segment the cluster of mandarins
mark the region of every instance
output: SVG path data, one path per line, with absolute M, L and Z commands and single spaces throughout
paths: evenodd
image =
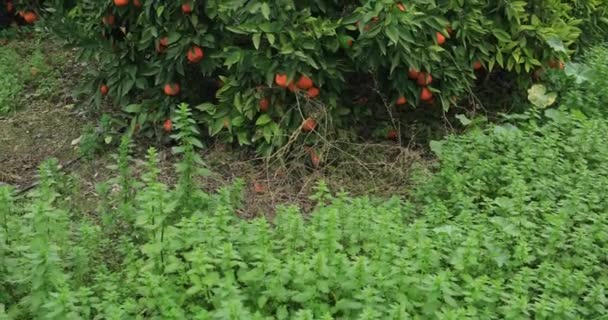
M 193 46 L 187 53 L 186 57 L 189 63 L 194 64 L 199 63 L 205 57 L 203 49 L 197 46 Z M 178 96 L 181 90 L 179 83 L 167 83 L 163 88 L 164 94 L 168 96 Z M 169 41 L 168 37 L 164 37 L 159 40 L 156 50 L 159 53 L 163 53 L 169 46 Z M 115 15 L 110 14 L 103 17 L 102 19 L 103 25 L 112 26 L 116 23 Z M 113 0 L 116 7 L 124 7 L 129 5 L 130 0 Z M 186 3 L 181 6 L 183 14 L 191 14 L 193 10 L 190 4 Z M 100 85 L 100 91 L 103 96 L 107 95 L 109 91 L 109 87 L 105 84 Z M 165 123 L 164 128 L 166 132 L 171 132 L 171 121 L 168 119 Z M 141 8 L 142 6 L 141 0 L 133 0 L 133 5 L 137 8 Z
M 313 80 L 309 77 L 305 75 L 301 75 L 299 79 L 294 84 L 293 80 L 288 82 L 288 76 L 285 74 L 275 74 L 275 84 L 282 88 L 287 88 L 291 92 L 295 93 L 299 91 L 304 91 L 306 96 L 312 99 L 317 97 L 320 93 L 319 88 L 315 87 Z M 301 129 L 306 132 L 312 132 L 316 127 L 316 120 L 310 117 L 304 120 L 301 126 Z M 269 105 L 269 101 L 266 97 L 260 101 L 260 110 L 264 112 L 268 110 Z
M 34 24 L 39 18 L 39 17 L 35 10 L 23 10 L 15 11 L 15 5 L 12 0 L 8 0 L 4 5 L 4 10 L 0 10 L 0 15 L 2 15 L 2 20 L 1 26 L 7 26 L 13 23 L 22 24 Z

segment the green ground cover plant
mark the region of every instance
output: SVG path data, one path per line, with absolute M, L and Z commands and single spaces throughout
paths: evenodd
M 157 153 L 151 148 L 144 174 L 135 176 L 129 161 L 130 139 L 125 136 L 117 155 L 117 178 L 97 187 L 101 199 L 96 211 L 89 215 L 70 205 L 70 181 L 56 172 L 56 163 L 49 161 L 40 168 L 41 184 L 30 197 L 16 199 L 9 188 L 0 188 L 0 317 L 11 319 L 459 319 L 598 319 L 608 311 L 606 247 L 608 243 L 608 171 L 607 120 L 591 119 L 578 112 L 552 110 L 547 117 L 534 113 L 516 126 L 497 126 L 448 139 L 434 146 L 440 160 L 432 173 L 421 172 L 416 192 L 410 200 L 394 199 L 351 198 L 345 193 L 333 194 L 320 182 L 314 199 L 318 206 L 307 216 L 294 206 L 281 207 L 272 221 L 262 217 L 247 221 L 237 216 L 243 185 L 239 182 L 211 195 L 196 188 L 191 177 L 207 173 L 196 170 L 205 166 L 193 151 L 199 144 L 188 107 L 182 104 L 175 119 L 182 162 L 178 163 L 179 181 L 173 188 L 158 181 Z
M 13 109 L 16 98 L 23 88 L 23 84 L 18 75 L 18 65 L 19 55 L 13 50 L 7 49 L 4 47 L 0 47 L 0 114 L 7 113 Z
M 28 45 L 28 48 L 17 48 L 12 45 L 4 45 L 0 46 L 0 115 L 15 110 L 21 102 L 27 103 L 27 101 L 21 101 L 23 98 L 23 93 L 27 91 L 28 85 L 35 85 L 44 90 L 39 92 L 44 94 L 44 91 L 57 90 L 52 86 L 56 84 L 42 79 L 49 71 L 49 67 L 45 61 L 43 53 L 38 46 L 40 42 L 34 42 Z
M 591 49 L 580 59 L 575 62 L 568 64 L 565 74 L 555 74 L 549 78 L 552 90 L 565 93 L 560 98 L 561 104 L 567 107 L 580 110 L 590 117 L 597 117 L 606 118 L 608 115 L 608 109 L 606 103 L 608 100 L 608 94 L 604 89 L 608 84 L 608 48 L 605 46 L 599 46 Z

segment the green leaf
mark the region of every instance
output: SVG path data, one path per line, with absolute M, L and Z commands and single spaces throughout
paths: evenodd
M 275 36 L 273 34 L 269 33 L 265 33 L 267 39 L 270 44 L 273 45 L 275 42 Z
M 246 131 L 241 131 L 237 132 L 237 137 L 239 144 L 239 145 L 243 146 L 244 145 L 249 145 L 251 144 L 248 138 L 248 135 Z
M 157 17 L 161 17 L 165 9 L 165 6 L 163 5 L 159 5 L 156 9 L 156 11 Z
M 238 62 L 241 60 L 241 51 L 239 50 L 234 50 L 226 59 L 224 63 L 225 66 L 229 67 Z
M 385 29 L 385 33 L 394 44 L 398 44 L 399 40 L 399 34 L 397 29 L 394 25 L 390 25 Z
M 270 18 L 270 8 L 268 4 L 269 3 L 264 2 L 261 6 L 261 11 L 266 20 L 269 20 Z
M 272 120 L 267 114 L 263 114 L 258 118 L 256 122 L 256 126 L 262 126 L 267 124 L 271 122 Z
M 467 126 L 471 124 L 472 122 L 466 115 L 462 114 L 459 114 L 455 116 L 460 122 L 463 126 Z
M 553 36 L 546 39 L 547 43 L 553 50 L 557 52 L 561 52 L 566 53 L 567 51 L 562 40 L 559 37 Z
M 534 105 L 539 108 L 545 108 L 555 103 L 557 97 L 557 93 L 553 92 L 547 93 L 546 86 L 539 84 L 534 84 L 528 91 L 528 98 L 530 102 Z
M 257 33 L 252 36 L 252 40 L 255 48 L 257 50 L 259 49 L 261 38 L 261 34 L 259 33 Z
M 430 147 L 431 151 L 437 155 L 437 156 L 441 156 L 442 152 L 442 149 L 445 142 L 443 141 L 436 141 L 434 140 L 430 142 Z
M 127 105 L 123 110 L 128 113 L 137 113 L 141 112 L 141 105 L 139 104 L 129 104 L 131 105 Z
M 180 40 L 181 36 L 181 34 L 177 32 L 171 32 L 170 34 L 169 32 L 168 39 L 169 45 L 173 44 Z
M 210 103 L 204 103 L 195 107 L 195 109 L 205 112 L 209 114 L 215 114 L 216 108 L 216 107 L 214 104 Z
M 509 42 L 511 39 L 510 35 L 506 32 L 500 29 L 494 29 L 493 31 L 493 35 L 499 40 L 502 42 Z
M 567 76 L 572 76 L 577 84 L 581 84 L 589 80 L 591 75 L 593 74 L 593 70 L 587 66 L 583 64 L 577 63 L 567 63 L 564 71 Z
M 233 127 L 238 127 L 242 126 L 245 121 L 245 118 L 241 116 L 236 116 L 238 117 L 233 118 L 231 122 Z

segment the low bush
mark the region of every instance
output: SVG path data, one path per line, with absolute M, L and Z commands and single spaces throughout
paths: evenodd
M 234 214 L 241 205 L 241 182 L 211 195 L 196 189 L 193 178 L 204 165 L 193 150 L 198 144 L 188 108 L 182 104 L 173 123 L 183 160 L 178 166 L 179 182 L 172 188 L 158 181 L 158 159 L 154 149 L 149 150 L 147 169 L 138 179 L 130 169 L 130 139 L 123 139 L 117 157 L 117 178 L 98 186 L 99 203 L 94 213 L 81 212 L 71 203 L 69 181 L 56 172 L 56 162 L 48 162 L 40 168 L 41 184 L 30 198 L 15 199 L 10 189 L 0 188 L 0 318 L 19 319 L 45 318 L 52 319 L 381 319 L 597 319 L 607 313 L 608 261 L 608 203 L 605 191 L 608 187 L 607 144 L 608 122 L 554 110 L 547 124 L 537 124 L 534 116 L 526 123 L 475 131 L 433 145 L 440 158 L 434 174 L 419 174 L 419 185 L 411 200 L 351 198 L 344 194 L 333 195 L 321 182 L 314 197 L 318 205 L 308 217 L 295 206 L 281 207 L 272 222 L 263 217 L 245 221 Z
M 560 102 L 564 107 L 581 111 L 591 117 L 608 118 L 608 94 L 604 89 L 608 84 L 608 48 L 601 46 L 592 48 L 579 60 L 569 64 L 568 65 L 564 74 L 553 74 L 548 80 L 552 90 L 563 93 L 560 97 Z

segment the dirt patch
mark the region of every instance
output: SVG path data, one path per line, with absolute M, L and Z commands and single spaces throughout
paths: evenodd
M 205 189 L 211 192 L 238 179 L 242 179 L 246 183 L 245 196 L 245 205 L 239 214 L 244 217 L 263 216 L 273 217 L 277 206 L 296 204 L 305 212 L 312 211 L 315 201 L 310 198 L 316 193 L 316 188 L 322 180 L 332 193 L 344 192 L 354 196 L 370 195 L 379 197 L 406 196 L 412 185 L 412 171 L 419 165 L 423 165 L 427 162 L 418 151 L 391 143 L 350 143 L 333 141 L 316 147 L 322 165 L 316 166 L 308 159 L 309 153 L 305 152 L 291 156 L 289 162 L 279 158 L 261 159 L 250 153 L 233 149 L 229 146 L 218 144 L 209 148 L 203 152 L 203 157 L 212 172 L 211 176 L 201 179 L 201 183 Z
M 27 111 L 20 112 L 9 118 L 0 120 L 0 181 L 9 184 L 22 187 L 32 182 L 36 174 L 37 168 L 42 161 L 49 158 L 58 158 L 62 163 L 77 157 L 70 142 L 79 136 L 80 129 L 84 120 L 67 107 L 51 107 L 47 105 L 39 105 L 30 107 Z

